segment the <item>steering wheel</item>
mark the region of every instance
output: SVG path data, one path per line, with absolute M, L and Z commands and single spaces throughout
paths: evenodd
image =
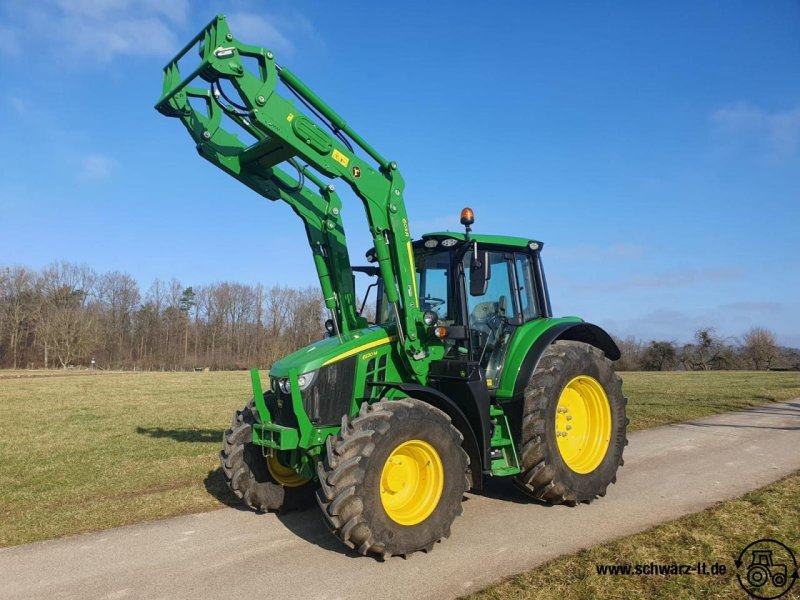
M 438 297 L 426 296 L 423 300 L 426 305 L 431 309 L 433 309 L 446 303 L 446 300 Z

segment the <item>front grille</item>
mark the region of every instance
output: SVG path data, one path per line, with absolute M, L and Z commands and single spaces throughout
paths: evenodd
M 309 388 L 301 392 L 303 407 L 311 423 L 316 426 L 339 424 L 343 415 L 348 414 L 352 402 L 356 362 L 356 356 L 320 368 Z M 265 400 L 274 423 L 284 426 L 298 428 L 298 422 L 292 406 L 291 394 L 282 392 L 276 379 L 272 379 L 272 391 L 265 393 Z
M 291 398 L 291 394 L 285 394 L 280 390 L 279 386 L 275 385 L 273 391 L 265 393 L 264 395 L 267 406 L 274 423 L 283 426 L 297 428 L 297 420 L 293 410 Z
M 356 361 L 356 355 L 320 369 L 311 386 L 302 393 L 304 407 L 309 418 L 315 426 L 340 424 L 343 415 L 349 413 L 353 395 Z

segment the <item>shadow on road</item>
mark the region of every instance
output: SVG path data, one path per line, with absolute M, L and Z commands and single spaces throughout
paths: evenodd
M 136 432 L 141 435 L 145 435 L 155 438 L 169 438 L 179 442 L 201 443 L 220 442 L 222 438 L 222 430 L 216 429 L 197 429 L 193 428 L 175 429 L 166 429 L 158 427 L 137 427 Z
M 276 514 L 277 518 L 287 529 L 300 538 L 325 550 L 351 558 L 365 558 L 355 551 L 347 547 L 331 533 L 323 521 L 323 517 L 318 506 L 300 511 L 294 511 Z
M 325 525 L 318 506 L 303 510 L 296 510 L 284 513 L 274 513 L 267 515 L 261 515 L 265 518 L 277 518 L 287 529 L 300 538 L 321 548 L 343 555 L 354 558 L 362 557 L 358 553 L 348 548 L 331 534 Z M 224 480 L 221 468 L 216 468 L 208 473 L 203 483 L 207 492 L 216 499 L 227 506 L 245 512 L 250 510 L 232 492 Z
M 531 504 L 550 508 L 552 505 L 535 499 L 527 495 L 517 488 L 512 482 L 510 478 L 487 478 L 484 482 L 484 488 L 480 491 L 471 490 L 470 494 L 519 504 Z

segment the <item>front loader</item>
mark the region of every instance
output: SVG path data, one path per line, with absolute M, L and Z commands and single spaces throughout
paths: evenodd
M 606 331 L 577 317 L 553 317 L 542 262 L 542 243 L 535 239 L 472 233 L 473 210 L 462 210 L 463 233 L 437 232 L 412 239 L 404 199 L 404 181 L 396 162 L 386 159 L 269 51 L 235 40 L 223 15 L 215 17 L 165 68 L 163 91 L 156 110 L 183 123 L 201 156 L 267 199 L 287 203 L 304 224 L 327 312 L 326 337 L 275 362 L 266 382 L 252 369 L 253 400 L 236 413 L 224 437 L 220 463 L 227 483 L 244 504 L 257 511 L 279 511 L 318 503 L 328 527 L 350 548 L 382 558 L 425 550 L 449 535 L 466 490 L 481 490 L 486 477 L 510 477 L 527 495 L 548 503 L 585 504 L 604 494 L 615 478 L 626 442 L 626 401 L 612 363 L 621 352 Z M 333 182 L 348 185 L 365 209 L 372 242 L 363 266 L 351 266 L 342 219 L 343 205 Z M 377 288 L 374 323 L 361 314 L 354 284 L 354 271 L 373 277 Z M 196 49 L 201 62 L 184 77 L 178 67 Z

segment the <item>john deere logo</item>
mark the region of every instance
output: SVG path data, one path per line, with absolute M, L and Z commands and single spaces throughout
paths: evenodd
M 361 169 L 357 166 L 353 166 L 352 169 L 352 173 L 355 179 L 356 178 L 360 178 L 361 174 Z
M 798 565 L 792 550 L 784 544 L 774 539 L 761 539 L 748 545 L 740 554 L 735 563 L 737 570 L 737 578 L 744 591 L 752 597 L 764 600 L 770 600 L 782 597 L 792 589 L 798 577 Z

